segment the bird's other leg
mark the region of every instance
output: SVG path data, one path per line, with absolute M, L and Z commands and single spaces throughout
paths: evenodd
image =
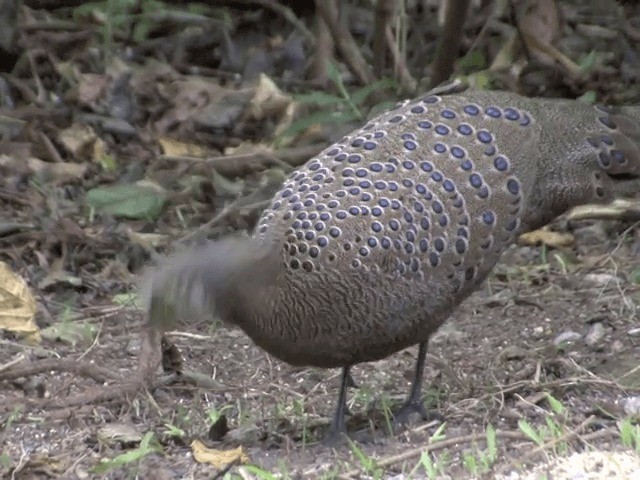
M 346 426 L 345 415 L 347 412 L 346 394 L 349 383 L 353 381 L 350 372 L 350 366 L 345 366 L 342 370 L 341 381 L 337 405 L 330 428 L 323 442 L 327 446 L 335 446 L 342 442 L 346 437 Z
M 437 415 L 429 414 L 425 408 L 422 399 L 422 388 L 423 376 L 426 360 L 428 342 L 426 341 L 419 344 L 419 350 L 415 368 L 414 377 L 412 383 L 410 392 L 404 404 L 395 415 L 395 423 L 400 425 L 407 424 L 412 414 L 417 413 L 423 420 L 427 420 L 440 417 Z

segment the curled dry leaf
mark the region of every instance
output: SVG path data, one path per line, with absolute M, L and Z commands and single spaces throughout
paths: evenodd
M 209 463 L 218 469 L 222 469 L 232 463 L 248 464 L 251 461 L 241 446 L 231 450 L 224 450 L 210 449 L 198 440 L 194 440 L 191 444 L 192 452 L 195 460 L 200 463 Z
M 574 244 L 575 238 L 570 234 L 551 231 L 547 227 L 520 235 L 518 243 L 522 245 L 529 245 L 533 246 L 540 245 L 545 245 L 549 247 L 557 248 L 568 247 Z
M 7 264 L 0 262 L 0 328 L 23 335 L 31 343 L 40 343 L 40 335 L 39 330 L 34 320 L 36 309 L 36 303 L 25 281 L 10 270 Z
M 205 157 L 211 153 L 211 152 L 202 146 L 197 144 L 184 142 L 167 137 L 160 137 L 158 141 L 162 149 L 164 155 L 172 157 L 182 157 L 186 156 L 191 157 L 196 157 L 200 158 Z

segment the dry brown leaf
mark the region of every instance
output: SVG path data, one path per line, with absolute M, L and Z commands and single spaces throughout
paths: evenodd
M 260 74 L 253 98 L 251 99 L 248 110 L 249 116 L 258 121 L 267 117 L 276 116 L 281 116 L 292 101 L 291 96 L 286 94 L 265 74 Z
M 38 343 L 41 341 L 39 330 L 34 320 L 36 312 L 36 303 L 25 281 L 9 269 L 8 265 L 0 261 L 0 328 L 6 330 L 24 335 L 29 343 Z
M 248 464 L 251 461 L 241 446 L 231 450 L 223 450 L 211 449 L 207 447 L 198 440 L 194 440 L 191 444 L 192 452 L 195 460 L 200 463 L 208 463 L 212 465 L 217 469 L 221 469 L 232 463 Z
M 158 141 L 162 149 L 163 154 L 168 156 L 177 157 L 189 156 L 190 157 L 205 157 L 211 153 L 205 148 L 196 144 L 184 142 L 166 137 L 160 137 Z
M 561 36 L 561 20 L 559 10 L 555 0 L 524 0 L 521 5 L 516 6 L 518 12 L 524 12 L 517 15 L 517 21 L 520 32 L 530 54 L 543 64 L 552 66 L 556 63 L 560 64 L 573 76 L 578 76 L 580 72 L 579 66 L 552 45 Z
M 58 140 L 73 157 L 77 159 L 88 156 L 91 151 L 93 144 L 97 136 L 93 128 L 89 125 L 75 123 L 67 128 L 60 131 L 58 135 Z
M 80 74 L 78 86 L 78 102 L 80 105 L 88 107 L 95 110 L 100 101 L 105 98 L 107 88 L 110 82 L 107 75 L 87 73 L 85 74 Z
M 557 248 L 568 247 L 574 244 L 575 240 L 574 236 L 568 233 L 562 233 L 549 230 L 548 227 L 544 227 L 544 228 L 525 233 L 519 236 L 518 243 L 522 245 L 529 245 L 534 246 L 541 245 L 545 245 L 549 247 Z
M 37 176 L 39 181 L 43 183 L 49 183 L 59 185 L 82 179 L 87 172 L 88 164 L 84 163 L 55 163 L 45 162 L 36 158 L 28 158 L 27 164 L 32 173 Z

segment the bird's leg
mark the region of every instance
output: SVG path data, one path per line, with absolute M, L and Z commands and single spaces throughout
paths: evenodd
M 419 414 L 423 420 L 428 420 L 434 417 L 427 412 L 422 401 L 422 386 L 423 376 L 426 360 L 428 342 L 426 341 L 419 344 L 419 350 L 413 379 L 410 392 L 405 402 L 395 416 L 395 422 L 398 424 L 406 424 L 413 413 Z
M 345 415 L 348 410 L 346 400 L 347 387 L 349 386 L 349 381 L 353 381 L 350 372 L 350 366 L 346 366 L 342 368 L 341 382 L 337 405 L 329 431 L 323 442 L 326 446 L 334 446 L 343 441 L 346 436 L 346 428 Z

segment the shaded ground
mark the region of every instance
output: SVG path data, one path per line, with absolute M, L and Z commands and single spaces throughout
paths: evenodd
M 19 30 L 19 42 L 10 48 L 0 40 L 0 90 L 0 257 L 29 286 L 38 304 L 36 320 L 44 340 L 32 347 L 7 330 L 0 330 L 0 471 L 5 478 L 269 478 L 268 471 L 286 478 L 469 478 L 483 473 L 487 479 L 535 464 L 544 472 L 546 462 L 576 451 L 625 451 L 628 464 L 640 448 L 640 431 L 622 419 L 639 416 L 640 390 L 640 226 L 624 221 L 557 221 L 553 228 L 574 235 L 574 244 L 561 248 L 513 246 L 485 285 L 464 304 L 431 342 L 425 400 L 444 415 L 447 424 L 417 422 L 408 431 L 389 433 L 390 413 L 406 396 L 417 351 L 406 350 L 377 363 L 356 366 L 352 372 L 359 387 L 349 390 L 349 430 L 361 441 L 333 452 L 319 444 L 333 413 L 339 379 L 337 371 L 291 368 L 257 349 L 241 332 L 202 323 L 166 335 L 174 369 L 183 370 L 183 377 L 159 376 L 151 393 L 122 387 L 135 378 L 140 352 L 139 327 L 142 317 L 130 294 L 142 266 L 180 241 L 250 227 L 283 176 L 364 119 L 368 107 L 353 65 L 338 69 L 352 96 L 341 98 L 341 84 L 308 73 L 307 56 L 320 56 L 321 46 L 308 47 L 304 25 L 314 25 L 312 2 L 299 2 L 294 12 L 280 10 L 280 2 L 260 9 L 241 1 L 232 8 L 212 6 L 149 16 L 133 7 L 122 16 L 62 1 L 66 7 L 46 11 L 46 2 L 26 2 L 12 23 L 0 15 L 0 31 Z M 640 59 L 631 46 L 640 39 L 637 11 L 615 14 L 578 2 L 563 2 L 563 22 L 539 16 L 555 2 L 541 2 L 517 27 L 559 48 L 551 63 L 530 43 L 531 59 L 516 42 L 508 13 L 481 6 L 467 21 L 460 52 L 473 53 L 456 67 L 482 86 L 484 81 L 532 95 L 580 97 L 584 101 L 637 102 Z M 409 46 L 405 68 L 422 73 L 425 52 L 434 52 L 438 29 L 423 20 L 437 17 L 435 5 L 428 11 L 408 14 Z M 260 472 L 235 465 L 228 471 L 195 461 L 191 453 L 194 438 L 224 452 L 240 445 Z M 375 34 L 371 9 L 359 8 L 348 19 L 359 43 L 367 44 Z M 294 100 L 288 90 L 312 93 L 313 101 Z M 320 109 L 324 116 L 310 117 L 327 98 L 327 92 L 335 97 Z M 395 96 L 381 87 L 373 92 L 388 101 Z M 327 37 L 315 29 L 316 43 Z
M 640 287 L 631 281 L 639 270 L 637 226 L 618 236 L 619 223 L 597 223 L 577 229 L 577 247 L 573 250 L 547 252 L 545 264 L 539 248 L 515 247 L 508 253 L 487 285 L 464 304 L 433 341 L 426 379 L 431 383 L 429 394 L 446 418 L 445 438 L 461 437 L 459 442 L 434 454 L 448 465 L 445 472 L 453 478 L 466 478 L 470 473 L 460 466 L 466 451 L 478 455 L 468 434 L 483 436 L 489 422 L 498 432 L 498 469 L 511 469 L 516 462 L 541 459 L 529 456 L 534 445 L 521 434 L 516 423 L 522 418 L 541 429 L 547 417 L 554 417 L 565 439 L 544 449 L 551 457 L 588 446 L 611 450 L 622 449 L 615 421 L 623 415 L 619 402 L 640 391 L 637 364 L 640 353 L 637 304 L 640 297 Z M 316 443 L 327 427 L 336 396 L 337 371 L 297 370 L 268 357 L 238 331 L 204 328 L 197 337 L 179 333 L 168 336 L 184 355 L 185 368 L 211 375 L 220 386 L 209 391 L 182 385 L 157 390 L 153 402 L 143 396 L 110 407 L 108 403 L 52 412 L 32 412 L 25 418 L 16 418 L 4 432 L 5 450 L 14 463 L 24 462 L 19 478 L 47 475 L 80 478 L 101 458 L 113 458 L 122 451 L 120 442 L 100 442 L 97 435 L 108 424 L 123 423 L 142 433 L 153 432 L 163 445 L 163 455 L 150 455 L 110 474 L 108 478 L 123 478 L 138 471 L 144 478 L 210 478 L 216 469 L 196 464 L 188 453 L 190 438 L 207 438 L 211 412 L 224 410 L 231 430 L 223 442 L 210 444 L 224 449 L 242 444 L 252 461 L 267 470 L 288 472 L 292 477 L 311 478 L 366 469 L 361 459 L 347 448 L 335 453 Z M 353 374 L 360 388 L 350 391 L 350 430 L 369 430 L 374 440 L 359 445 L 365 455 L 382 460 L 386 474 L 412 472 L 437 426 L 421 423 L 395 436 L 386 436 L 384 409 L 400 403 L 407 389 L 416 352 L 408 350 L 376 363 L 356 367 Z M 92 345 L 73 348 L 47 341 L 39 351 L 28 352 L 33 359 L 52 353 L 126 374 L 136 368 L 138 340 L 135 334 L 140 316 L 125 309 L 110 312 L 92 308 L 82 314 L 100 317 L 100 332 Z M 2 405 L 18 405 L 40 387 L 55 400 L 95 386 L 96 382 L 67 373 L 52 376 L 44 372 L 29 377 L 21 387 L 2 389 Z M 554 415 L 543 393 L 549 393 L 565 405 L 563 415 Z M 579 333 L 561 349 L 554 348 L 554 339 L 567 332 Z M 10 361 L 18 348 L 4 342 L 0 364 Z M 182 429 L 186 438 L 171 438 L 169 425 Z M 420 467 L 411 478 L 423 478 L 424 470 Z M 564 273 L 554 257 L 563 256 Z M 555 437 L 545 433 L 545 444 Z M 481 439 L 476 448 L 484 451 Z

